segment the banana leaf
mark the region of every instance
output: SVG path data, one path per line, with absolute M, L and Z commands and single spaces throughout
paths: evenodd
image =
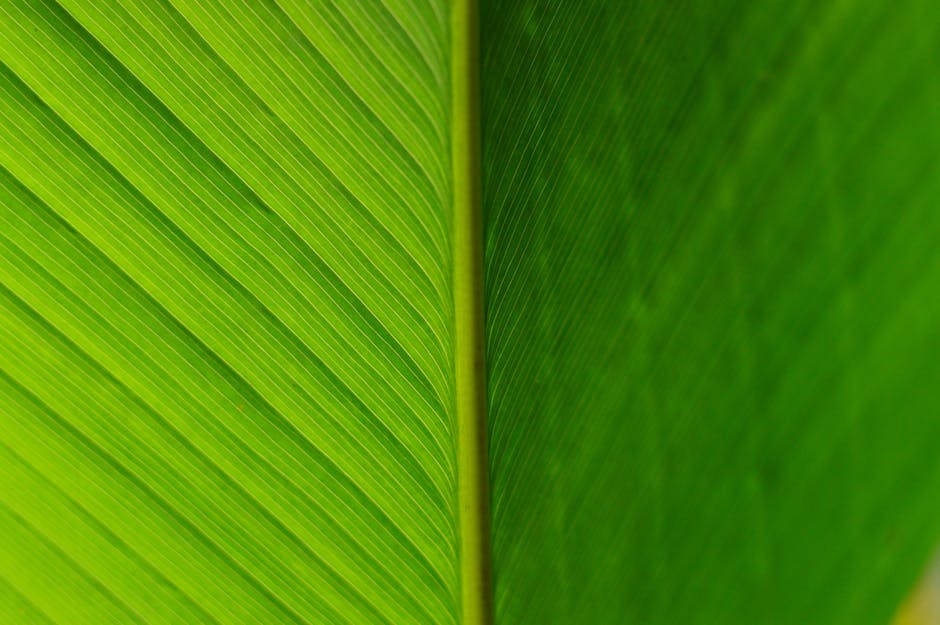
M 887 623 L 926 564 L 940 529 L 940 363 L 940 257 L 940 9 L 933 0 L 797 2 L 434 0 L 0 0 L 0 622 L 14 624 L 461 624 Z

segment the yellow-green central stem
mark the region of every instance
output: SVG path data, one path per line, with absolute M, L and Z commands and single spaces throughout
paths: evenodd
M 480 161 L 478 110 L 478 26 L 476 0 L 454 0 L 452 7 L 452 139 L 454 234 L 454 271 L 456 408 L 458 431 L 458 490 L 462 625 L 489 625 L 492 621 L 490 566 L 488 478 L 486 451 L 485 390 L 482 289 L 482 247 L 480 203 Z

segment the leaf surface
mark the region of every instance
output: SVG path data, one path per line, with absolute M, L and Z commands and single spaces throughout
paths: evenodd
M 490 443 L 496 623 L 777 623 L 784 624 L 887 623 L 940 535 L 939 386 L 940 319 L 938 236 L 940 232 L 940 12 L 931 0 L 754 2 L 531 2 L 482 0 L 483 148 Z
M 480 0 L 482 62 L 476 67 L 472 0 L 4 0 L 0 5 L 0 621 L 15 623 L 277 623 L 486 625 L 489 606 L 486 489 L 492 494 L 494 603 L 496 624 L 886 623 L 940 531 L 938 348 L 940 196 L 940 13 L 932 0 L 705 2 Z M 483 251 L 487 387 L 480 386 L 478 267 Z M 489 415 L 489 485 L 476 435 L 484 391 Z M 482 161 L 475 152 L 475 80 L 482 81 Z M 476 238 L 481 181 L 485 248 Z
M 0 7 L 0 319 L 0 468 L 5 603 L 39 619 L 73 623 L 366 623 L 450 623 L 457 615 L 456 500 L 450 223 L 448 14 L 443 3 L 16 1 Z

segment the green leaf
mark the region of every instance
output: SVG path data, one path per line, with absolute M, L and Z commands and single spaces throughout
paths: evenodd
M 887 623 L 940 534 L 939 324 L 940 146 L 940 12 L 934 0 L 707 1 L 359 0 L 3 0 L 0 4 L 0 622 L 18 624 L 457 624 Z
M 940 534 L 940 385 L 940 296 L 940 81 L 940 5 L 932 0 L 683 2 L 590 0 L 566 3 L 482 0 L 483 144 L 494 575 L 497 623 L 727 623 L 836 624 L 887 623 Z
M 457 619 L 458 591 L 451 222 L 449 23 L 443 3 L 137 2 L 5 2 L 0 10 L 0 167 L 0 407 L 2 576 L 16 602 L 62 623 L 450 623 Z

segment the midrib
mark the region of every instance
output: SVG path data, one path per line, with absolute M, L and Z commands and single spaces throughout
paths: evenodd
M 458 498 L 460 543 L 461 611 L 463 625 L 489 625 L 492 621 L 490 570 L 489 518 L 486 448 L 482 286 L 482 238 L 481 233 L 478 104 L 478 43 L 477 0 L 453 0 L 451 19 L 452 140 L 454 235 L 454 272 L 456 411 L 458 430 Z

